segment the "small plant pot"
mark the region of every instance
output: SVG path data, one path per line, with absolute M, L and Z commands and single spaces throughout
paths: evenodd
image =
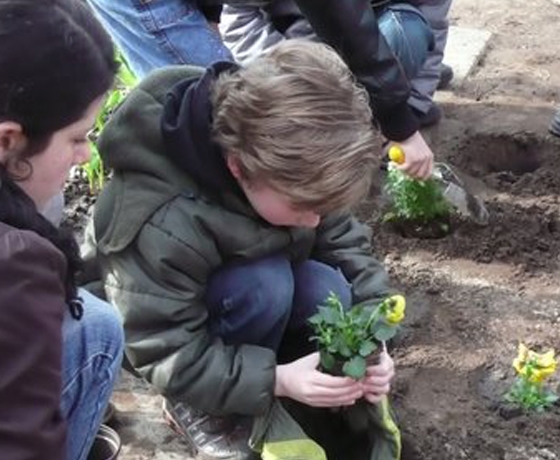
M 95 439 L 89 454 L 86 460 L 113 460 L 117 459 L 121 449 L 121 442 L 120 437 L 116 431 L 105 425 L 101 425 Z

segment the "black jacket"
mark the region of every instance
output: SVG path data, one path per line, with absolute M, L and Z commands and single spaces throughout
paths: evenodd
M 376 14 L 376 9 L 372 7 L 372 0 L 295 0 L 298 6 L 319 37 L 325 42 L 337 50 L 356 77 L 369 93 L 374 113 L 384 135 L 393 141 L 403 141 L 419 129 L 418 120 L 407 103 L 410 92 L 408 80 L 400 64 L 379 30 Z M 242 6 L 252 5 L 265 7 L 271 0 L 198 0 L 199 6 L 210 20 L 217 21 L 216 6 L 225 3 Z M 422 0 L 415 0 L 408 3 L 417 4 Z

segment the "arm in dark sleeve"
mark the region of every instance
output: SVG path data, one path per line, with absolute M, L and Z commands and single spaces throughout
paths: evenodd
M 49 243 L 34 234 L 15 231 L 7 234 L 0 241 L 0 295 L 2 299 L 0 306 L 0 448 L 2 458 L 17 460 L 65 459 L 65 422 L 60 414 L 62 350 L 62 322 L 65 305 L 64 287 L 61 276 L 65 269 L 64 258 Z
M 410 90 L 406 76 L 400 64 L 379 30 L 375 13 L 368 0 L 297 0 L 297 4 L 319 37 L 325 42 L 337 50 L 361 84 L 365 87 L 371 98 L 372 107 L 384 135 L 391 140 L 398 141 L 405 140 L 418 130 L 418 122 L 407 103 Z

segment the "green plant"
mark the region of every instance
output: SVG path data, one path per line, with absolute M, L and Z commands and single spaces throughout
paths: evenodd
M 318 307 L 318 312 L 309 319 L 315 335 L 310 339 L 317 342 L 321 359 L 321 367 L 327 372 L 336 373 L 340 370 L 343 374 L 359 380 L 366 374 L 367 358 L 377 350 L 382 342 L 390 339 L 395 335 L 397 325 L 404 319 L 405 305 L 404 296 L 396 295 L 389 297 L 379 304 L 375 306 L 360 304 L 345 310 L 340 300 L 335 294 L 331 293 L 323 305 Z
M 89 135 L 89 142 L 91 150 L 91 155 L 90 160 L 80 166 L 87 176 L 90 191 L 95 192 L 103 187 L 105 179 L 105 172 L 102 160 L 97 147 L 97 140 L 100 133 L 112 114 L 122 102 L 130 90 L 137 82 L 136 78 L 120 53 L 117 53 L 117 60 L 119 63 L 119 71 L 116 77 L 115 84 L 112 90 L 107 97 L 102 109 L 98 115 L 93 129 Z
M 540 412 L 552 406 L 558 399 L 558 395 L 549 390 L 545 386 L 545 381 L 554 374 L 557 364 L 554 355 L 554 350 L 550 350 L 546 353 L 540 354 L 528 349 L 523 343 L 519 343 L 518 354 L 513 363 L 513 366 L 517 374 L 517 378 L 505 396 L 506 401 L 517 405 L 525 410 L 531 410 Z
M 446 220 L 449 218 L 452 208 L 445 199 L 438 183 L 432 178 L 425 180 L 419 180 L 411 178 L 397 168 L 390 166 L 387 175 L 386 191 L 391 201 L 390 207 L 384 218 L 385 221 L 410 221 L 421 225 L 439 219 Z

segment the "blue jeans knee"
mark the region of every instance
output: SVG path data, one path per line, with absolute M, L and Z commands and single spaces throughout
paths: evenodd
M 293 271 L 294 275 L 294 297 L 292 313 L 288 326 L 289 330 L 296 330 L 306 325 L 307 319 L 317 311 L 317 307 L 324 304 L 328 296 L 332 293 L 338 296 L 345 308 L 350 308 L 352 304 L 352 296 L 351 285 L 346 279 L 340 270 L 323 263 L 313 260 L 308 260 L 295 266 Z
M 63 385 L 61 405 L 62 412 L 67 421 L 67 459 L 72 460 L 86 459 L 110 398 L 114 384 L 120 370 L 124 346 L 124 336 L 120 317 L 113 307 L 80 288 L 79 294 L 84 302 L 84 316 L 79 320 L 73 319 L 68 311 L 65 315 L 63 326 L 63 360 L 62 367 Z
M 434 34 L 428 23 L 421 13 L 412 6 L 408 4 L 392 4 L 383 11 L 378 19 L 379 29 L 393 52 L 400 62 L 407 77 L 410 80 L 415 77 L 422 68 L 429 52 L 434 47 Z
M 211 333 L 222 338 L 227 344 L 251 344 L 263 346 L 276 350 L 281 340 L 292 309 L 294 289 L 294 282 L 290 263 L 284 256 L 273 256 L 256 260 L 225 266 L 211 276 L 207 286 L 206 300 L 209 310 L 209 326 Z

